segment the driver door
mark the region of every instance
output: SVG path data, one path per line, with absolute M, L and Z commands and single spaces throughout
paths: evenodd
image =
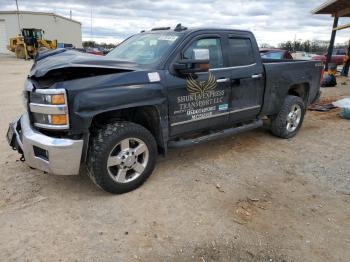
M 209 35 L 201 36 L 199 35 L 191 40 L 183 49 L 181 53 L 181 59 L 195 59 L 193 55 L 197 49 L 209 50 L 209 71 L 192 74 L 168 74 L 167 78 L 169 109 L 170 135 L 171 136 L 210 129 L 222 126 L 228 122 L 230 109 L 230 95 L 231 89 L 230 72 L 224 69 L 226 62 L 224 58 L 222 48 L 223 43 L 221 35 L 207 36 Z

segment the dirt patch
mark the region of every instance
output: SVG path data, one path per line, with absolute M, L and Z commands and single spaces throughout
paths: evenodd
M 212 242 L 199 245 L 190 248 L 185 254 L 180 252 L 176 255 L 179 255 L 175 261 L 260 261 L 264 262 L 277 261 L 283 262 L 284 261 L 294 261 L 283 254 L 280 254 L 284 252 L 282 250 L 273 248 L 268 245 L 252 245 L 248 244 L 244 245 L 238 243 L 234 241 L 231 241 L 223 244 L 212 241 Z M 189 248 L 185 247 L 187 249 Z
M 233 221 L 237 223 L 242 225 L 252 221 L 256 215 L 257 217 L 261 211 L 262 210 L 266 210 L 267 208 L 267 204 L 271 203 L 271 201 L 267 200 L 267 194 L 264 194 L 263 198 L 262 199 L 258 198 L 251 198 L 249 197 L 245 199 L 242 199 L 238 200 L 234 207 L 235 210 L 233 218 Z
M 330 110 L 332 111 L 324 112 L 310 111 L 307 113 L 313 115 L 311 116 L 319 120 L 332 120 L 337 121 L 341 119 L 339 114 L 341 110 L 342 109 L 336 108 L 334 109 Z

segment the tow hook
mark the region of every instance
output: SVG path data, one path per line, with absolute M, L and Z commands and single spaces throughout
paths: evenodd
M 23 154 L 22 154 L 20 158 L 20 161 L 23 162 L 25 161 L 25 158 Z

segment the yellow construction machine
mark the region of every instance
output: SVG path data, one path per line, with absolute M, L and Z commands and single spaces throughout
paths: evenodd
M 25 59 L 34 58 L 38 51 L 42 49 L 53 49 L 57 48 L 57 40 L 47 40 L 43 39 L 44 32 L 42 29 L 30 28 L 23 28 L 21 31 L 21 35 L 10 39 L 10 44 L 6 47 L 11 51 L 15 53 L 17 58 Z

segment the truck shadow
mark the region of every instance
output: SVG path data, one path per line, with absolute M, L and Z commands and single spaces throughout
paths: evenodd
M 264 139 L 270 140 L 271 138 L 274 139 L 266 128 L 260 128 L 255 130 L 225 138 L 215 140 L 205 143 L 184 148 L 170 149 L 166 157 L 158 156 L 156 169 L 148 181 L 146 181 L 143 187 L 149 183 L 157 183 L 157 181 L 161 181 L 162 174 L 168 170 L 173 170 L 180 165 L 184 167 L 189 166 L 193 163 L 203 162 L 214 160 L 218 158 L 225 157 L 224 155 L 229 152 L 233 152 L 236 153 L 253 151 L 264 143 Z M 85 194 L 92 196 L 115 196 L 112 194 L 106 193 L 95 185 L 88 176 L 87 171 L 83 170 L 79 176 L 58 176 L 46 174 L 37 170 L 31 170 L 40 176 L 41 183 L 46 184 L 41 188 L 47 188 L 47 190 L 51 192 L 53 191 L 59 194 L 70 192 L 85 192 Z M 42 176 L 46 178 L 44 180 Z
M 211 158 L 215 158 L 227 152 L 232 150 L 237 152 L 254 150 L 254 147 L 261 145 L 264 137 L 269 137 L 274 139 L 267 128 L 263 127 L 250 131 L 223 138 L 218 139 L 204 143 L 182 148 L 173 148 L 169 149 L 168 155 L 164 157 L 159 156 L 158 164 L 165 162 L 176 160 L 176 159 L 181 160 L 185 159 L 191 161 L 204 160 L 203 158 L 209 159 Z

